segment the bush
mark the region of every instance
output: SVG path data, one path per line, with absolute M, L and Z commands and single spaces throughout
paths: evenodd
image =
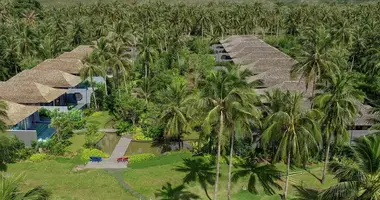
M 143 134 L 142 133 L 138 133 L 138 134 L 133 135 L 133 140 L 148 140 L 148 141 L 153 139 L 148 137 L 147 137 Z
M 109 155 L 98 149 L 85 149 L 81 152 L 80 156 L 83 161 L 85 161 L 89 160 L 90 156 L 98 156 L 104 158 L 108 158 L 109 156 Z
M 147 153 L 143 154 L 137 154 L 129 156 L 128 155 L 129 159 L 129 163 L 139 163 L 143 161 L 151 159 L 155 157 L 155 155 L 150 153 Z
M 47 159 L 48 158 L 47 154 L 43 153 L 39 153 L 37 154 L 33 154 L 29 159 L 30 161 L 35 162 L 40 162 Z

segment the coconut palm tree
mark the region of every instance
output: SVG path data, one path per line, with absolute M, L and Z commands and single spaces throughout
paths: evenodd
M 313 89 L 312 96 L 314 97 L 315 86 L 317 82 L 318 82 L 322 75 L 326 74 L 330 74 L 334 72 L 338 69 L 337 65 L 330 61 L 332 60 L 329 56 L 328 52 L 331 44 L 331 39 L 329 35 L 324 28 L 320 27 L 318 29 L 306 32 L 306 39 L 303 43 L 301 52 L 302 52 L 299 58 L 299 62 L 295 64 L 292 68 L 291 72 L 292 76 L 296 76 L 301 75 L 299 80 L 305 79 L 306 87 L 307 89 L 309 86 L 311 82 Z
M 321 121 L 322 126 L 322 130 L 324 134 L 324 145 L 326 149 L 325 154 L 325 160 L 322 178 L 322 183 L 324 182 L 329 158 L 330 144 L 333 137 L 337 141 L 341 140 L 346 141 L 348 140 L 348 134 L 347 127 L 352 124 L 358 112 L 357 105 L 364 100 L 364 94 L 359 90 L 355 89 L 356 82 L 353 77 L 342 72 L 332 76 L 326 76 L 327 83 L 326 85 L 320 84 L 318 87 L 323 93 L 317 95 L 314 101 L 315 106 L 322 111 L 324 115 Z
M 310 154 L 310 151 L 314 148 L 318 148 L 320 144 L 321 136 L 317 122 L 315 121 L 313 117 L 317 111 L 312 110 L 307 112 L 302 112 L 301 104 L 302 102 L 302 95 L 298 93 L 293 94 L 289 92 L 283 94 L 284 100 L 287 104 L 278 111 L 268 116 L 265 120 L 264 127 L 267 127 L 261 136 L 261 140 L 264 145 L 272 143 L 279 143 L 274 159 L 274 160 L 285 159 L 287 165 L 285 186 L 283 196 L 285 200 L 287 197 L 289 178 L 290 167 L 292 162 L 297 163 Z
M 205 79 L 201 85 L 200 99 L 198 102 L 198 107 L 207 110 L 207 114 L 204 123 L 204 127 L 206 134 L 211 132 L 211 127 L 218 127 L 219 129 L 217 137 L 217 155 L 216 178 L 214 193 L 214 200 L 218 199 L 217 198 L 218 187 L 220 172 L 220 162 L 222 139 L 226 132 L 226 124 L 233 124 L 233 113 L 236 109 L 236 105 L 246 105 L 245 102 L 251 100 L 247 96 L 245 90 L 249 84 L 247 84 L 245 79 L 238 79 L 236 75 L 240 72 L 237 67 L 231 66 L 233 67 L 220 67 L 211 72 L 209 76 Z M 247 73 L 246 70 L 240 73 Z
M 162 186 L 162 189 L 157 191 L 155 194 L 155 196 L 162 200 L 186 200 L 199 199 L 199 196 L 190 192 L 184 190 L 186 187 L 183 185 L 178 186 L 173 188 L 171 184 L 170 183 L 166 183 L 166 185 Z
M 323 200 L 340 199 L 369 200 L 378 199 L 380 194 L 379 175 L 380 177 L 380 154 L 378 153 L 380 150 L 380 136 L 376 134 L 365 136 L 355 139 L 352 148 L 354 152 L 354 160 L 350 162 L 333 162 L 329 164 L 329 170 L 335 177 L 338 181 L 338 183 L 326 189 L 320 191 L 299 186 L 297 187 L 299 200 L 314 199 Z
M 113 79 L 116 81 L 114 83 L 116 87 L 121 85 L 121 78 L 124 83 L 124 86 L 126 86 L 126 78 L 128 75 L 132 67 L 130 57 L 130 55 L 128 54 L 126 45 L 119 42 L 112 42 L 110 46 L 110 52 L 109 63 L 111 67 L 113 75 Z
M 183 180 L 184 183 L 188 184 L 191 182 L 199 182 L 202 188 L 205 192 L 207 197 L 210 199 L 207 189 L 207 185 L 209 184 L 211 185 L 215 184 L 215 171 L 214 173 L 215 168 L 213 164 L 207 161 L 203 158 L 196 158 L 192 159 L 184 159 L 183 164 L 183 165 L 176 167 L 175 170 L 180 172 L 187 173 Z
M 189 117 L 186 113 L 188 108 L 187 107 L 189 104 L 191 99 L 190 97 L 191 91 L 187 88 L 187 84 L 182 81 L 174 81 L 167 89 L 163 94 L 163 102 L 165 102 L 164 109 L 161 115 L 161 120 L 165 125 L 165 135 L 169 137 L 173 137 L 177 139 L 180 150 L 181 148 L 182 138 L 185 133 L 189 131 Z
M 7 108 L 8 110 L 7 104 L 3 101 L 0 100 L 0 133 L 6 132 L 5 131 L 7 128 L 5 121 L 8 118 L 7 113 Z
M 9 176 L 3 173 L 0 176 L 0 185 L 1 183 L 0 192 L 0 199 L 7 200 L 46 200 L 50 198 L 51 194 L 46 190 L 40 186 L 32 189 L 24 193 L 23 192 L 22 193 L 20 188 L 22 183 L 23 175 L 21 174 L 17 176 Z
M 274 165 L 270 164 L 262 164 L 258 163 L 255 159 L 248 159 L 243 162 L 237 165 L 238 169 L 233 173 L 233 181 L 235 182 L 245 177 L 249 176 L 248 183 L 248 188 L 247 186 L 248 191 L 254 194 L 258 194 L 259 192 L 257 188 L 259 182 L 263 189 L 266 194 L 271 195 L 275 194 L 277 192 L 273 188 L 277 189 L 281 189 L 281 187 L 276 181 L 280 180 L 282 172 L 275 167 Z
M 96 55 L 92 54 L 85 60 L 85 63 L 83 67 L 80 71 L 81 78 L 84 80 L 89 79 L 90 83 L 90 87 L 92 88 L 93 99 L 94 97 L 95 110 L 99 109 L 98 108 L 97 104 L 96 99 L 94 84 L 94 79 L 92 79 L 96 76 L 103 76 L 105 72 L 101 66 L 97 65 L 94 56 Z

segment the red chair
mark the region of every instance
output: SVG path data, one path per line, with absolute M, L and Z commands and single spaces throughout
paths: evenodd
M 123 157 L 125 156 L 117 158 L 117 162 L 128 162 L 129 158 L 127 157 Z

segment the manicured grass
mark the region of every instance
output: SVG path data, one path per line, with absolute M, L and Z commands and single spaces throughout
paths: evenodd
M 85 143 L 85 136 L 84 134 L 80 134 L 76 133 L 77 134 L 74 134 L 72 138 L 69 139 L 69 140 L 72 144 L 69 146 L 68 146 L 66 150 L 73 153 L 77 152 L 82 148 Z
M 113 123 L 113 116 L 111 116 L 107 111 L 103 111 L 101 112 L 96 112 L 94 113 L 90 116 L 86 118 L 87 125 L 92 124 L 96 125 L 99 129 L 110 128 L 112 128 Z
M 138 192 L 148 197 L 154 197 L 155 192 L 168 182 L 175 186 L 181 185 L 185 173 L 175 171 L 174 169 L 178 166 L 182 165 L 182 159 L 179 153 L 174 153 L 170 155 L 161 156 L 151 160 L 145 161 L 142 163 L 131 164 L 124 174 L 124 178 L 127 184 L 128 184 Z M 335 182 L 330 175 L 328 176 L 325 184 L 323 185 L 311 174 L 301 169 L 296 169 L 290 178 L 290 183 L 299 185 L 301 184 L 307 187 L 320 188 L 325 188 Z M 254 195 L 246 191 L 242 191 L 242 187 L 247 185 L 247 178 L 232 184 L 232 195 L 233 199 L 242 200 L 280 200 L 279 195 L 269 196 L 264 194 L 260 186 L 258 187 L 261 194 L 259 195 Z M 227 180 L 228 167 L 226 164 L 222 164 L 221 168 L 221 172 L 219 196 L 220 199 L 226 199 L 227 193 Z M 200 195 L 201 199 L 208 199 L 204 191 L 198 183 L 191 183 L 187 185 L 187 189 L 191 192 Z M 310 170 L 317 178 L 321 177 L 321 165 L 313 165 Z M 289 197 L 294 197 L 296 192 L 294 187 L 290 186 L 289 191 Z M 208 186 L 208 192 L 211 197 L 213 193 L 213 186 Z M 184 158 L 190 157 L 190 153 L 182 153 Z M 285 165 L 281 164 L 277 164 L 280 169 L 285 169 Z M 282 181 L 278 183 L 284 187 L 285 176 Z M 277 193 L 282 194 L 282 190 Z
M 23 162 L 21 163 L 9 164 L 8 167 L 7 173 L 16 174 L 25 173 L 25 183 L 21 189 L 30 189 L 37 186 L 42 185 L 47 189 L 51 191 L 53 196 L 52 199 L 57 200 L 106 200 L 110 199 L 115 200 L 136 199 L 121 187 L 115 178 L 110 175 L 104 170 L 89 170 L 77 172 L 73 172 L 72 168 L 76 165 L 72 159 L 64 158 L 58 158 L 54 160 L 44 161 L 40 163 Z

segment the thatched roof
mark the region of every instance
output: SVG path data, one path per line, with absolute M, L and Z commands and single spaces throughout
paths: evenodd
M 234 35 L 232 36 L 231 36 L 225 39 L 220 41 L 223 44 L 231 44 L 243 41 L 251 41 L 259 39 L 255 36 L 251 35 Z
M 83 63 L 78 59 L 74 58 L 66 58 L 64 59 L 48 59 L 43 62 L 39 64 L 35 67 L 32 69 L 45 70 L 58 70 L 72 74 L 80 74 L 80 71 L 83 67 Z
M 93 48 L 89 45 L 81 45 L 79 46 L 71 51 L 72 52 L 65 52 L 57 57 L 57 59 L 69 58 L 74 59 L 78 59 L 82 61 L 90 54 L 93 52 Z
M 23 81 L 31 81 L 45 85 L 50 87 L 59 88 L 69 88 L 77 86 L 81 81 L 81 78 L 65 72 L 57 70 L 43 70 L 33 69 L 31 70 L 25 70 L 19 73 L 13 77 L 9 80 L 8 81 L 18 82 Z
M 233 58 L 233 62 L 236 64 L 246 65 L 249 64 L 256 62 L 260 59 L 276 59 L 280 58 L 284 59 L 289 59 L 290 57 L 280 51 L 270 51 L 266 52 L 256 52 L 248 54 L 242 57 L 237 58 Z
M 292 81 L 290 74 L 290 71 L 287 69 L 274 69 L 248 78 L 249 81 L 255 81 L 259 80 L 263 81 L 263 86 L 261 87 L 271 87 L 284 82 L 287 81 Z
M 371 113 L 372 107 L 368 105 L 365 105 L 361 103 L 358 103 L 359 115 L 355 120 L 355 125 L 360 126 L 371 126 L 371 119 L 375 117 L 374 114 Z
M 269 92 L 278 89 L 282 91 L 298 92 L 303 93 L 304 97 L 308 98 L 312 96 L 312 90 L 310 86 L 309 87 L 307 90 L 305 82 L 301 81 L 284 81 L 284 82 L 277 84 L 267 88 L 260 89 L 259 88 L 257 92 L 260 94 L 264 94 L 267 90 Z
M 251 53 L 262 52 L 274 52 L 278 51 L 274 48 L 269 46 L 265 47 L 261 47 L 247 46 L 249 47 L 245 47 L 238 51 L 229 53 L 229 55 L 233 58 L 237 58 L 245 56 Z
M 269 58 L 260 58 L 262 59 L 258 59 L 257 61 L 247 65 L 242 65 L 241 68 L 251 70 L 253 73 L 258 74 L 265 72 L 269 70 L 278 69 L 288 69 L 290 70 L 292 66 L 296 63 L 296 61 L 290 58 L 275 58 L 277 59 Z
M 7 125 L 12 126 L 17 124 L 23 120 L 39 110 L 39 107 L 37 106 L 27 106 L 23 105 L 8 101 L 5 101 L 5 104 L 6 102 L 8 108 L 6 112 L 7 114 L 7 118 L 4 118 L 2 119 Z
M 0 98 L 9 101 L 25 104 L 30 104 L 49 103 L 66 93 L 67 90 L 63 89 L 57 89 L 37 83 L 33 82 L 23 81 L 16 82 L 12 81 L 5 82 L 0 82 Z

